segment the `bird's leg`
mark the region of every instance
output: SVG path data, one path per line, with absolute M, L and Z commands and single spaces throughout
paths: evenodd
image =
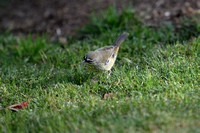
M 111 73 L 111 70 L 107 71 L 109 72 L 107 76 L 107 80 L 108 79 Z
M 96 75 L 91 78 L 91 80 L 95 80 L 93 79 L 97 77 L 95 76 L 98 76 L 98 72 Z

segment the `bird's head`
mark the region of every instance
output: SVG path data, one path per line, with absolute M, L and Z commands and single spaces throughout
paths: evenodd
M 84 58 L 83 62 L 91 64 L 93 61 L 94 63 L 95 54 L 92 50 L 91 52 L 89 52 L 82 58 Z

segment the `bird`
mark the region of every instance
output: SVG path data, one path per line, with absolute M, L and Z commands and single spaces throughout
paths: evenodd
M 83 62 L 85 63 L 87 68 L 92 71 L 98 73 L 91 79 L 94 79 L 99 73 L 107 71 L 110 73 L 107 76 L 107 80 L 111 73 L 111 69 L 113 66 L 116 60 L 119 48 L 119 47 L 124 40 L 124 39 L 130 34 L 126 32 L 122 32 L 117 38 L 112 45 L 108 46 L 105 46 L 101 48 L 94 50 L 96 51 L 91 51 L 86 54 L 85 54 Z

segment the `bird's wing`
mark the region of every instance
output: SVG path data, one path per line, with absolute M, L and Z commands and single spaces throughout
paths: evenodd
M 106 62 L 112 55 L 114 50 L 114 46 L 107 46 L 100 48 L 96 50 L 98 55 L 97 57 L 99 58 L 97 58 L 98 62 L 105 63 L 106 63 Z

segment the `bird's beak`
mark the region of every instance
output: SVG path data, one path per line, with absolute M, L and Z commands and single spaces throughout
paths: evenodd
M 85 63 L 85 60 L 84 60 L 80 63 Z

